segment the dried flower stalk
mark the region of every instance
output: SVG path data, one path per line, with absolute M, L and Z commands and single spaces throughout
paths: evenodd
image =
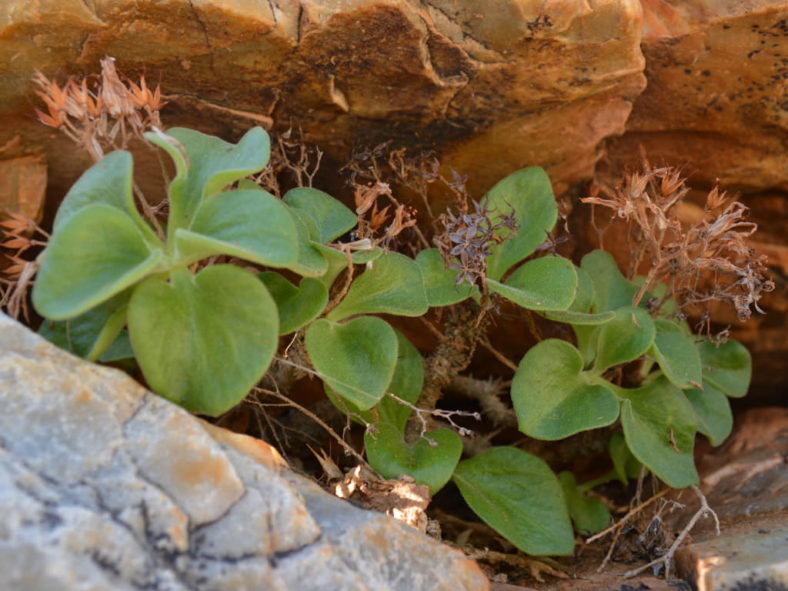
M 689 191 L 678 170 L 672 167 L 650 168 L 646 165 L 642 173 L 633 173 L 626 178 L 623 186 L 606 192 L 607 199 L 599 196 L 599 189 L 581 201 L 613 209 L 615 215 L 629 222 L 633 247 L 631 275 L 642 261 L 649 260 L 651 264 L 644 283 L 634 298 L 633 305 L 637 305 L 646 292 L 661 282 L 668 286 L 667 293 L 655 305 L 657 310 L 669 298 L 674 298 L 678 309 L 683 313 L 698 307 L 706 309 L 713 300 L 733 304 L 740 321 L 750 319 L 752 309 L 764 313 L 758 304 L 763 293 L 774 290 L 774 283 L 767 277 L 766 256 L 758 256 L 746 241 L 757 230 L 757 225 L 747 220 L 748 208 L 714 187 L 708 194 L 702 219 L 688 227 L 683 227 L 674 209 Z
M 5 277 L 0 278 L 0 306 L 5 307 L 9 315 L 16 319 L 22 314 L 26 320 L 29 316 L 27 306 L 27 292 L 32 284 L 32 279 L 37 269 L 37 263 L 25 260 L 22 255 L 32 247 L 45 246 L 50 236 L 33 221 L 18 213 L 9 212 L 6 219 L 0 223 L 3 233 L 3 238 L 0 247 L 14 251 L 13 254 L 4 254 L 10 260 L 10 264 L 3 269 L 1 274 Z M 36 234 L 42 239 L 35 239 Z
M 142 76 L 138 85 L 130 80 L 122 81 L 116 71 L 113 58 L 108 57 L 101 60 L 102 72 L 93 90 L 89 90 L 87 78 L 79 82 L 69 78 L 62 88 L 38 70 L 33 79 L 39 89 L 35 92 L 45 103 L 47 112 L 36 109 L 38 119 L 46 125 L 60 130 L 73 141 L 87 151 L 93 161 L 99 161 L 107 151 L 126 148 L 131 137 L 136 137 L 144 141 L 143 133 L 154 127 L 162 127 L 159 112 L 164 105 L 159 87 L 151 90 Z

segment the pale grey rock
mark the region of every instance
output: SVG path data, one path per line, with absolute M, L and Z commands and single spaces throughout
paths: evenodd
M 125 425 L 125 435 L 129 444 L 128 449 L 136 465 L 145 478 L 156 483 L 182 508 L 195 526 L 214 521 L 220 517 L 242 497 L 244 491 L 243 485 L 219 446 L 199 424 L 183 414 L 172 412 L 172 405 L 160 398 L 151 396 L 146 403 Z
M 472 560 L 381 514 L 361 510 L 324 492 L 315 483 L 292 473 L 265 443 L 210 427 L 174 405 L 150 393 L 119 371 L 92 365 L 58 349 L 0 313 L 0 523 L 0 590 L 53 591 L 145 590 L 150 591 L 351 591 L 488 590 L 487 580 Z

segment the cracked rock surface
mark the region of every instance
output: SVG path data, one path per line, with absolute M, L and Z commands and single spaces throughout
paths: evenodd
M 148 391 L 119 371 L 89 364 L 60 350 L 0 313 L 0 521 L 0 589 L 85 591 L 102 590 L 332 590 L 484 590 L 488 582 L 473 561 L 381 514 L 364 511 L 331 496 L 307 480 L 289 471 L 277 453 L 263 442 L 212 427 Z

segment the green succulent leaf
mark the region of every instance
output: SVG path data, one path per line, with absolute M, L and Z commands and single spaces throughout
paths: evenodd
M 447 429 L 440 429 L 428 432 L 411 445 L 405 443 L 401 432 L 396 426 L 386 423 L 378 423 L 373 431 L 367 431 L 364 438 L 368 458 L 371 466 L 385 478 L 394 479 L 405 473 L 412 476 L 418 484 L 427 485 L 433 495 L 449 481 L 462 453 L 462 442 L 456 433 Z
M 487 283 L 491 291 L 504 297 L 524 308 L 535 310 L 564 310 L 568 308 L 575 298 L 577 279 L 574 266 L 570 261 L 564 258 L 547 256 L 529 261 L 520 267 L 502 284 L 492 279 L 488 279 Z
M 267 133 L 260 126 L 249 130 L 237 144 L 228 143 L 219 138 L 186 128 L 170 128 L 166 134 L 153 132 L 145 133 L 146 138 L 167 151 L 176 164 L 176 176 L 170 186 L 170 215 L 169 220 L 170 240 L 178 228 L 188 228 L 198 208 L 205 198 L 214 195 L 232 183 L 264 168 L 270 158 L 270 141 Z
M 276 303 L 279 314 L 279 333 L 283 335 L 296 331 L 318 317 L 328 302 L 328 292 L 324 285 L 317 279 L 308 277 L 302 278 L 298 288 L 278 273 L 274 272 L 258 273 L 258 277 L 264 284 Z
M 293 209 L 298 210 L 309 216 L 314 223 L 318 233 L 316 240 L 322 243 L 328 243 L 343 235 L 354 227 L 358 222 L 357 215 L 338 200 L 323 191 L 307 187 L 299 187 L 288 191 L 283 198 L 284 202 Z
M 424 378 L 424 364 L 422 356 L 409 340 L 399 331 L 394 329 L 397 337 L 398 345 L 398 355 L 393 377 L 386 391 L 401 399 L 414 405 L 417 401 L 422 389 Z M 411 408 L 401 403 L 390 396 L 384 396 L 372 410 L 361 410 L 351 402 L 347 400 L 338 401 L 336 393 L 326 386 L 326 393 L 330 400 L 343 412 L 351 412 L 351 418 L 357 422 L 364 424 L 369 423 L 385 423 L 395 426 L 399 432 L 403 435 L 408 418 L 412 412 Z
M 579 351 L 563 340 L 548 339 L 532 347 L 523 358 L 513 379 L 511 390 L 511 395 L 520 431 L 532 437 L 545 440 L 557 440 L 585 430 L 589 430 L 611 424 L 618 418 L 619 404 L 616 395 L 606 386 L 606 382 L 582 371 L 583 361 Z
M 306 277 L 320 277 L 327 289 L 331 286 L 323 280 L 323 276 L 329 271 L 329 263 L 321 250 L 321 246 L 312 240 L 308 223 L 311 223 L 308 216 L 295 210 L 288 209 L 293 223 L 296 229 L 295 239 L 298 252 L 297 262 L 288 266 L 292 271 Z
M 200 204 L 189 229 L 181 228 L 175 232 L 176 247 L 180 263 L 186 264 L 217 254 L 230 255 L 271 267 L 288 267 L 297 263 L 299 255 L 298 244 L 295 238 L 297 230 L 290 214 L 282 203 L 273 196 L 262 190 L 238 190 L 222 193 Z
M 331 246 L 314 243 L 313 244 L 327 261 L 327 269 L 319 278 L 329 289 L 338 275 L 348 267 L 348 258 L 347 254 Z M 360 264 L 365 264 L 377 260 L 383 254 L 383 250 L 378 247 L 371 247 L 371 249 L 352 251 L 350 259 L 353 265 Z
M 685 390 L 684 393 L 694 409 L 697 419 L 697 430 L 708 437 L 710 443 L 714 446 L 720 445 L 730 434 L 733 424 L 733 417 L 729 402 L 725 394 L 708 383 L 703 383 L 704 387 L 702 391 L 696 388 Z
M 117 337 L 103 353 L 99 356 L 97 360 L 102 363 L 112 363 L 129 360 L 133 362 L 131 367 L 136 367 L 136 363 L 133 361 L 135 356 L 131 344 L 129 335 L 127 330 L 123 329 Z
M 548 311 L 544 313 L 544 317 L 557 322 L 561 322 L 575 326 L 592 327 L 606 323 L 615 318 L 615 313 L 611 311 L 596 314 L 590 313 L 584 313 L 568 310 L 566 311 Z
M 689 335 L 677 324 L 663 319 L 654 320 L 656 330 L 653 351 L 662 371 L 669 380 L 679 388 L 684 389 L 699 385 L 702 379 L 700 355 L 693 338 Z
M 463 282 L 458 285 L 456 281 L 459 271 L 445 268 L 442 256 L 437 248 L 421 250 L 415 259 L 421 270 L 424 281 L 424 285 L 428 303 L 430 307 L 436 307 L 452 305 L 460 302 L 478 293 L 478 288 L 467 283 Z
M 128 311 L 128 324 L 132 345 L 142 372 L 153 390 L 194 413 L 216 416 L 228 410 L 241 401 L 268 368 L 278 346 L 278 319 L 276 305 L 264 286 L 251 272 L 229 265 L 216 265 L 205 269 L 195 276 L 183 268 L 173 271 L 169 282 L 159 277 L 149 277 L 133 292 Z
M 506 239 L 502 244 L 492 246 L 490 255 L 487 259 L 487 274 L 490 279 L 499 280 L 509 268 L 531 255 L 540 243 L 544 241 L 557 220 L 557 209 L 550 180 L 542 168 L 532 167 L 514 173 L 499 181 L 489 192 L 486 197 L 486 202 L 493 214 L 489 217 L 495 221 L 514 212 L 517 225 L 516 236 L 511 236 L 510 230 L 503 228 L 497 231 L 498 236 Z
M 601 250 L 595 250 L 583 257 L 581 267 L 590 277 L 593 283 L 595 296 L 594 309 L 596 313 L 612 311 L 625 306 L 631 306 L 634 298 L 638 290 L 638 286 L 624 277 L 621 273 L 611 254 Z
M 565 500 L 558 480 L 545 462 L 539 458 L 519 449 L 511 447 L 494 447 L 458 464 L 452 478 L 458 487 L 464 499 L 479 517 L 522 551 L 532 555 L 570 555 L 574 548 L 574 538 Z
M 615 317 L 615 313 L 611 311 L 596 313 L 591 312 L 594 305 L 595 295 L 593 283 L 588 273 L 579 267 L 574 267 L 577 278 L 577 284 L 575 297 L 568 310 L 545 311 L 544 316 L 552 321 L 562 322 L 578 326 L 593 326 L 606 323 Z
M 633 455 L 665 483 L 674 488 L 682 488 L 699 483 L 693 457 L 694 436 L 696 429 L 696 416 L 692 406 L 683 393 L 664 377 L 661 377 L 636 390 L 619 390 L 619 395 L 623 398 L 621 416 L 623 429 L 627 444 Z
M 567 504 L 570 517 L 574 525 L 575 531 L 584 536 L 592 535 L 606 528 L 610 524 L 611 515 L 605 504 L 600 500 L 589 496 L 578 489 L 575 477 L 571 472 L 561 472 L 558 476 Z
M 338 321 L 353 315 L 372 313 L 384 313 L 405 316 L 420 316 L 427 312 L 428 305 L 420 269 L 415 261 L 399 253 L 390 252 L 380 256 L 358 279 L 354 280 L 345 298 L 325 317 L 329 320 Z
M 53 233 L 57 232 L 64 224 L 85 207 L 95 204 L 103 204 L 113 207 L 129 216 L 153 245 L 160 242 L 151 228 L 145 223 L 135 207 L 132 193 L 133 165 L 131 153 L 123 150 L 117 150 L 108 154 L 98 162 L 89 168 L 73 185 L 60 205 L 53 223 Z
M 307 350 L 315 368 L 328 387 L 360 409 L 367 410 L 379 402 L 385 393 L 392 379 L 397 362 L 398 350 L 397 338 L 393 328 L 381 318 L 363 316 L 341 324 L 322 319 L 314 321 L 306 330 L 305 341 Z
M 93 204 L 82 208 L 74 214 L 58 229 L 39 259 L 41 265 L 32 294 L 33 304 L 40 315 L 53 320 L 68 319 L 79 315 L 116 295 L 156 270 L 162 260 L 162 250 L 151 250 L 140 228 L 129 215 L 112 206 L 104 204 Z
M 595 291 L 593 281 L 587 272 L 581 267 L 575 266 L 575 271 L 577 278 L 577 285 L 575 298 L 569 308 L 570 311 L 582 313 L 587 313 L 591 312 L 595 304 Z
M 611 436 L 608 446 L 609 452 L 614 468 L 617 477 L 623 484 L 627 484 L 630 479 L 638 478 L 640 473 L 642 464 L 634 456 L 629 449 L 623 434 L 619 432 L 615 432 Z
M 717 346 L 709 342 L 703 342 L 698 345 L 701 357 L 703 370 L 703 382 L 711 385 L 728 396 L 736 398 L 745 396 L 749 387 L 752 370 L 752 363 L 749 351 L 740 343 L 734 340 L 730 340 Z
M 612 366 L 635 360 L 649 350 L 655 339 L 656 329 L 653 321 L 646 311 L 640 308 L 626 306 L 616 310 L 616 318 L 600 326 L 597 344 L 595 371 L 600 373 Z
M 79 315 L 68 320 L 44 320 L 39 329 L 39 334 L 54 344 L 80 357 L 92 360 L 98 359 L 117 339 L 125 325 L 127 304 L 130 294 L 128 290 Z

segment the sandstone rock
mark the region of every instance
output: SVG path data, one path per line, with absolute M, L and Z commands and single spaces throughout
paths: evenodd
M 54 181 L 72 174 L 61 153 L 47 145 L 47 133 L 32 120 L 30 77 L 35 68 L 54 76 L 98 71 L 98 60 L 106 55 L 116 56 L 119 69 L 130 76 L 145 72 L 150 80 L 160 80 L 171 104 L 164 120 L 169 124 L 193 123 L 208 131 L 238 134 L 266 114 L 286 127 L 294 119 L 314 141 L 339 160 L 345 160 L 354 146 L 390 140 L 416 147 L 437 148 L 447 165 L 469 174 L 472 191 L 482 192 L 503 175 L 525 165 L 542 164 L 559 185 L 589 177 L 602 153 L 601 140 L 622 131 L 633 102 L 644 87 L 643 58 L 640 49 L 641 8 L 638 0 L 603 0 L 584 2 L 397 0 L 260 2 L 98 0 L 87 4 L 80 0 L 28 2 L 9 0 L 0 12 L 0 143 L 6 133 L 20 133 L 26 143 L 40 145 L 47 150 Z
M 26 217 L 35 221 L 40 221 L 42 217 L 47 183 L 47 167 L 40 157 L 30 156 L 23 156 L 0 161 L 0 211 L 8 211 L 22 214 Z M 2 150 L 0 150 L 0 159 L 2 156 Z
M 642 145 L 653 162 L 665 162 L 684 167 L 693 177 L 693 182 L 711 185 L 717 178 L 724 186 L 752 191 L 776 188 L 788 191 L 788 160 L 784 154 L 788 138 L 788 105 L 786 101 L 786 84 L 788 80 L 788 8 L 783 0 L 758 0 L 742 3 L 713 0 L 643 0 L 644 20 L 642 47 L 646 60 L 647 87 L 637 100 L 627 124 L 627 133 L 610 148 L 614 168 L 626 163 L 638 164 L 638 146 Z
M 384 515 L 364 511 L 329 495 L 303 477 L 291 473 L 276 452 L 262 442 L 207 425 L 146 390 L 118 371 L 91 365 L 55 348 L 17 323 L 0 314 L 0 529 L 0 588 L 40 590 L 160 589 L 251 590 L 348 590 L 487 589 L 487 580 L 472 561 Z

